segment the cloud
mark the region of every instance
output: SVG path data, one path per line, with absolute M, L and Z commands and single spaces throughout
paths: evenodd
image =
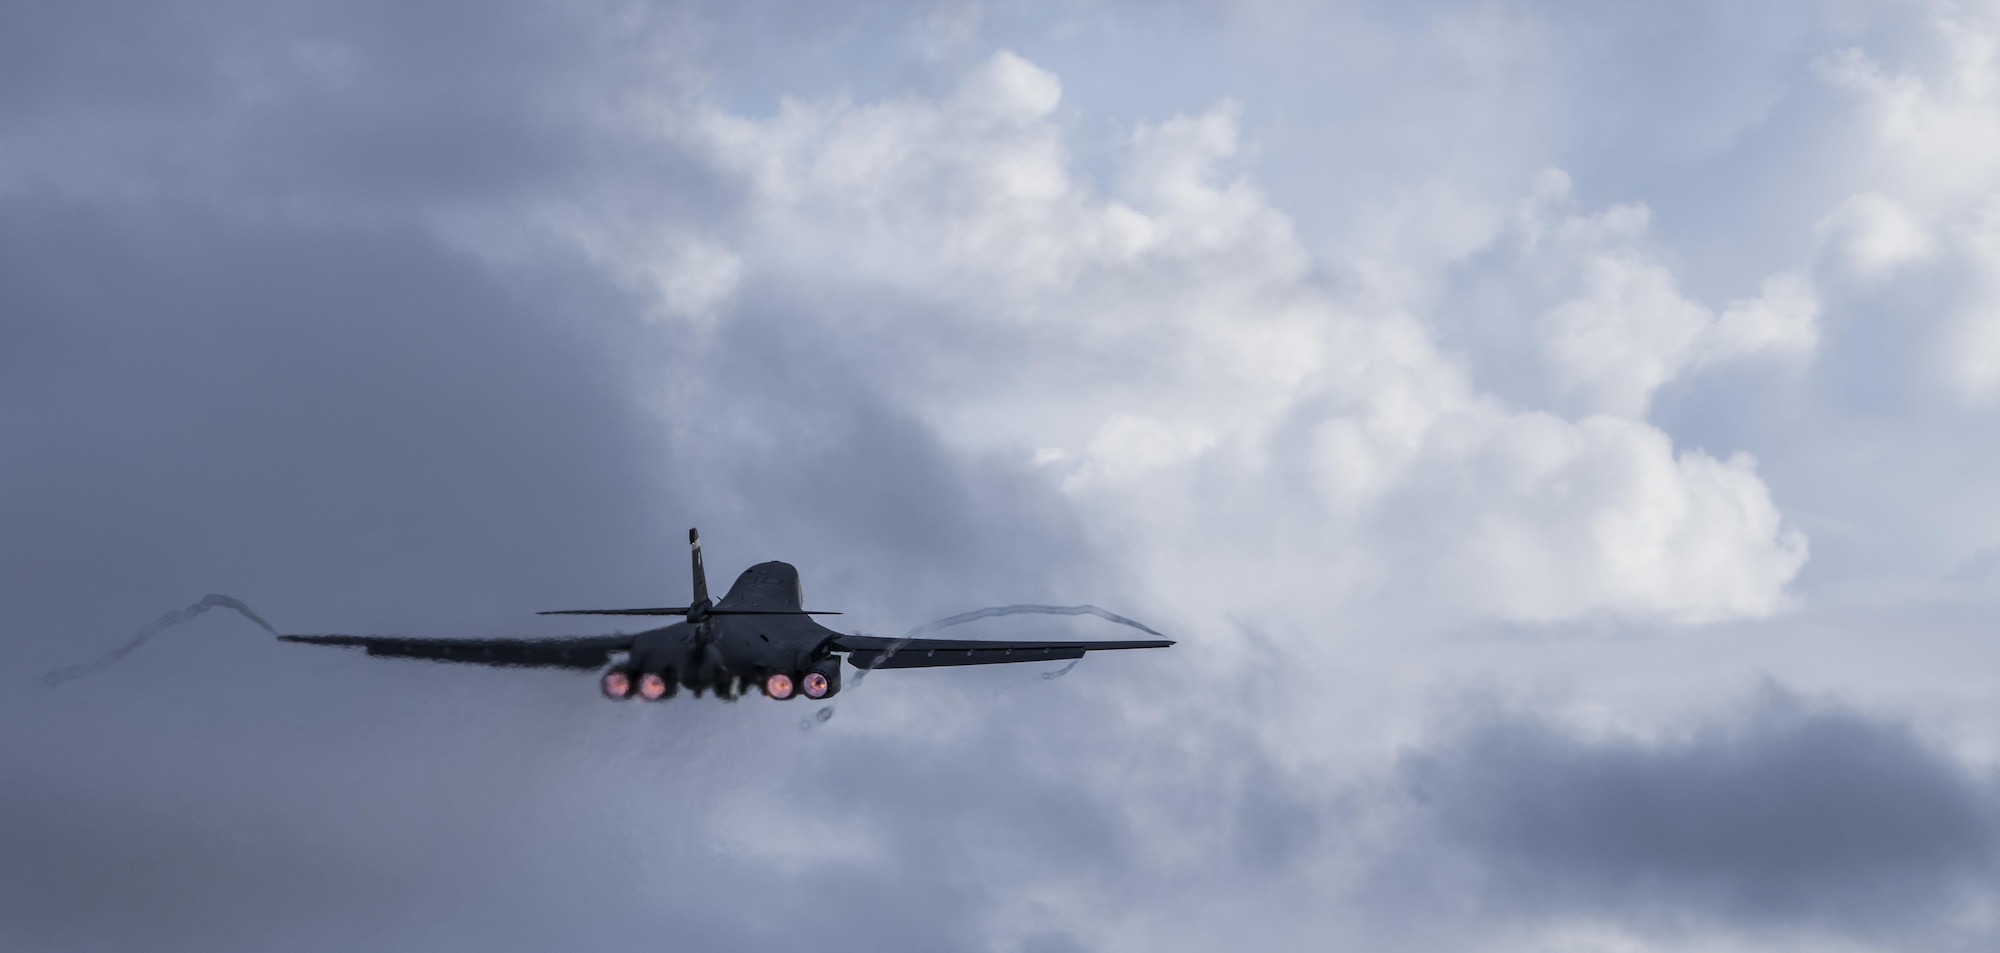
M 0 31 L 0 599 L 15 693 L 1 693 L 3 941 L 62 947 L 543 949 L 568 945 L 996 950 L 1299 948 L 1575 950 L 1915 944 L 1991 936 L 1950 894 L 1992 883 L 1986 780 L 1917 738 L 1985 751 L 1977 633 L 1943 640 L 1906 603 L 1849 613 L 1844 584 L 1796 593 L 1809 547 L 1798 521 L 1897 572 L 1962 565 L 1970 599 L 1991 544 L 1977 403 L 1879 400 L 1931 380 L 1953 316 L 1979 303 L 1980 203 L 1937 198 L 1797 122 L 1801 85 L 1860 102 L 1898 85 L 1814 87 L 1799 48 L 1849 28 L 1725 3 L 1679 20 L 1623 10 L 1556 19 L 1535 4 L 1148 11 L 1002 8 L 520 3 L 156 7 L 108 22 L 81 8 L 7 7 Z M 408 664 L 281 646 L 213 612 L 73 691 L 30 694 L 31 675 L 110 647 L 144 621 L 215 588 L 242 595 L 280 627 L 448 636 L 568 632 L 532 609 L 675 598 L 697 522 L 718 574 L 772 557 L 801 566 L 809 600 L 872 632 L 995 602 L 1097 602 L 1179 638 L 1174 650 L 1089 658 L 1060 680 L 1036 670 L 884 673 L 809 732 L 777 703 L 605 706 L 585 676 Z M 1633 735 L 1572 731 L 1544 712 L 1493 714 L 1424 742 L 1422 714 L 1464 682 L 1574 686 Z M 1684 727 L 1672 717 L 1764 666 L 1922 721 L 1923 732 L 1835 706 L 1774 702 Z M 1819 641 L 1781 610 L 1802 600 L 1850 627 Z M 1797 221 L 1784 242 L 1734 234 L 1745 220 Z M 1856 172 L 1825 202 L 1791 179 Z M 1931 348 L 1918 372 L 1894 360 L 1905 337 Z M 1847 822 L 1868 838 L 1795 849 Z M 1878 546 L 1878 531 L 1950 537 Z
M 769 120 L 702 106 L 676 127 L 680 140 L 745 185 L 751 228 L 727 245 L 747 284 L 823 288 L 813 306 L 788 313 L 789 334 L 814 337 L 960 450 L 1027 461 L 1092 517 L 1115 521 L 1150 549 L 1194 545 L 1191 533 L 1227 519 L 1195 486 L 1204 472 L 1301 500 L 1333 545 L 1299 553 L 1300 581 L 1319 576 L 1363 594 L 1380 579 L 1416 577 L 1438 593 L 1441 613 L 1545 621 L 1600 613 L 1695 620 L 1774 612 L 1807 553 L 1803 535 L 1783 524 L 1749 457 L 1680 449 L 1642 418 L 1652 391 L 1690 369 L 1748 354 L 1810 352 L 1817 304 L 1808 285 L 1786 274 L 1718 314 L 1679 296 L 1670 273 L 1637 250 L 1647 212 L 1628 205 L 1589 215 L 1563 213 L 1568 178 L 1549 172 L 1517 227 L 1521 271 L 1554 302 L 1541 320 L 1548 365 L 1581 401 L 1549 411 L 1514 408 L 1485 392 L 1433 338 L 1422 309 L 1336 290 L 1316 271 L 1290 220 L 1230 165 L 1242 147 L 1235 105 L 1134 127 L 1108 189 L 1074 173 L 1056 76 L 1004 50 L 969 72 L 953 95 L 858 104 L 839 99 L 787 100 Z M 643 248 L 625 248 L 632 270 L 651 268 Z M 1369 565 L 1364 577 L 1338 581 L 1341 565 Z M 1286 444 L 1305 448 L 1300 468 L 1288 467 Z
M 1754 357 L 1773 357 L 1808 363 L 1817 344 L 1819 303 L 1810 282 L 1801 273 L 1779 272 L 1765 277 L 1756 295 L 1713 308 L 1685 296 L 1673 271 L 1647 242 L 1653 211 L 1643 204 L 1619 204 L 1595 212 L 1577 209 L 1570 176 L 1559 169 L 1543 169 L 1508 225 L 1480 248 L 1470 250 L 1448 276 L 1456 287 L 1442 306 L 1465 311 L 1442 322 L 1451 340 L 1470 346 L 1479 370 L 1514 399 L 1569 415 L 1606 414 L 1645 420 L 1657 392 L 1665 385 L 1711 366 Z
M 1430 852 L 1397 860 L 1415 865 L 1401 872 L 1444 891 L 1468 890 L 1488 912 L 1557 920 L 1577 915 L 1655 930 L 1714 929 L 1717 924 L 1788 931 L 1807 926 L 1839 935 L 1931 947 L 1977 925 L 1978 902 L 2000 875 L 2000 808 L 1993 779 L 1968 770 L 1899 724 L 1768 688 L 1751 705 L 1693 729 L 1650 738 L 1577 732 L 1526 712 L 1487 711 L 1473 717 L 1448 740 L 1405 757 L 1397 776 L 1409 798 L 1410 848 Z
M 1936 243 L 1924 227 L 1906 207 L 1889 196 L 1871 191 L 1851 195 L 1821 221 L 1820 228 L 1845 270 L 1865 281 L 1878 281 L 1888 277 L 1904 265 L 1922 260 L 1934 252 Z
M 1990 278 L 2000 261 L 2000 216 L 1994 209 L 2000 198 L 2000 75 L 1995 22 L 1982 12 L 1950 10 L 1934 17 L 1928 26 L 1940 54 L 1911 70 L 1890 69 L 1858 47 L 1824 53 L 1813 65 L 1823 80 L 1858 101 L 1870 151 L 1865 171 L 1866 188 L 1849 196 L 1824 219 L 1821 228 L 1830 245 L 1834 276 L 1869 283 L 1883 283 L 1913 263 L 1940 257 L 1944 268 L 1905 277 L 1905 295 L 1920 281 L 1927 287 L 1912 321 L 1928 363 L 1959 400 L 1987 408 L 2000 393 L 2000 284 Z

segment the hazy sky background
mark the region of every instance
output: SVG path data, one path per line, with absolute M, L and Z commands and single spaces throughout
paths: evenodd
M 1909 2 L 1025 4 L 508 2 L 0 4 L 0 945 L 9 950 L 890 949 L 1045 953 L 1224 949 L 1454 951 L 1989 950 L 2000 937 L 2000 648 L 2000 5 Z M 607 705 L 588 676 L 392 662 L 284 644 L 222 610 L 168 632 L 117 668 L 50 690 L 35 681 L 212 592 L 238 596 L 284 631 L 462 636 L 604 631 L 533 610 L 683 599 L 688 525 L 720 578 L 771 557 L 799 566 L 809 602 L 872 634 L 995 602 L 1096 602 L 1179 638 L 1171 651 L 1092 656 L 1060 679 L 1032 666 L 880 674 L 851 689 L 808 731 L 801 703 Z M 1117 630 L 1016 618 L 954 631 L 991 636 Z

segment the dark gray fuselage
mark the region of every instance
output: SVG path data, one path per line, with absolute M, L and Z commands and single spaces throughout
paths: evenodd
M 839 634 L 804 615 L 711 615 L 698 622 L 681 622 L 637 634 L 627 664 L 633 672 L 661 672 L 685 687 L 694 688 L 716 684 L 722 675 L 756 682 L 772 672 L 801 672 L 830 653 L 829 641 Z M 791 565 L 777 560 L 756 565 L 742 573 L 715 609 L 801 610 L 802 600 L 798 571 Z

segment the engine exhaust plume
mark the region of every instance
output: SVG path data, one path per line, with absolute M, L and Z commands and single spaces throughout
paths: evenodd
M 39 681 L 44 688 L 53 688 L 65 682 L 89 675 L 110 665 L 128 655 L 169 627 L 190 621 L 211 609 L 219 607 L 233 610 L 273 635 L 278 634 L 274 628 L 240 600 L 222 594 L 209 594 L 197 603 L 180 610 L 170 612 L 140 629 L 130 640 L 97 659 L 54 670 L 44 675 Z

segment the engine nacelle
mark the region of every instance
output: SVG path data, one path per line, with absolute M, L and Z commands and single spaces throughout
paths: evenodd
M 830 656 L 821 660 L 810 667 L 800 680 L 800 690 L 807 698 L 818 700 L 829 698 L 838 693 L 841 686 L 841 659 L 837 656 Z

